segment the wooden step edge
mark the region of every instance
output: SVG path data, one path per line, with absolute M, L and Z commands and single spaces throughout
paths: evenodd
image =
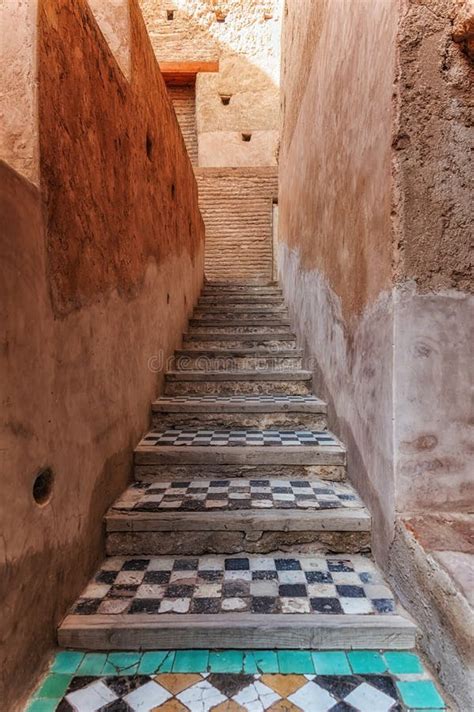
M 170 400 L 156 400 L 151 404 L 152 412 L 161 413 L 189 413 L 216 414 L 239 413 L 246 414 L 259 413 L 266 414 L 274 413 L 297 414 L 309 413 L 320 414 L 327 414 L 328 409 L 327 404 L 322 401 L 317 400 L 313 402 L 305 403 L 243 403 L 218 402 L 200 403 L 194 403 L 190 401 L 172 404 L 170 396 Z
M 280 509 L 261 511 L 237 510 L 189 512 L 178 511 L 170 512 L 138 512 L 111 507 L 105 517 L 107 532 L 168 531 L 243 531 L 247 532 L 262 531 L 324 531 L 367 532 L 371 530 L 371 516 L 365 508 L 345 508 L 324 510 Z
M 169 614 L 67 615 L 58 629 L 58 642 L 61 647 L 94 650 L 114 649 L 118 650 L 185 649 L 191 648 L 294 649 L 412 649 L 415 645 L 416 627 L 412 621 L 402 615 L 382 614 L 378 616 L 372 615 L 272 614 Z
M 134 465 L 171 465 L 194 464 L 230 465 L 234 464 L 301 465 L 346 465 L 346 451 L 342 448 L 329 451 L 323 446 L 300 447 L 288 446 L 203 446 L 150 446 L 138 445 L 134 452 Z

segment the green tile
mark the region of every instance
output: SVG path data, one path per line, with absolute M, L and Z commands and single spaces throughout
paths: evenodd
M 181 673 L 193 672 L 198 673 L 207 672 L 209 654 L 209 650 L 178 650 L 175 654 L 175 658 L 173 666 L 173 672 L 183 672 Z
M 100 676 L 104 667 L 106 661 L 107 655 L 106 653 L 87 653 L 84 658 L 79 667 L 76 674 L 80 676 Z
M 53 672 L 65 674 L 69 673 L 71 674 L 75 673 L 84 656 L 84 653 L 76 651 L 62 651 L 57 653 L 52 664 L 51 669 Z
M 143 654 L 139 665 L 138 672 L 140 674 L 148 674 L 148 675 L 159 672 L 164 673 L 171 672 L 174 661 L 175 653 L 170 651 L 150 651 Z
M 351 675 L 351 670 L 345 652 L 341 651 L 323 651 L 321 652 L 313 652 L 312 656 L 316 674 L 321 675 Z
M 386 664 L 382 656 L 378 652 L 372 651 L 349 651 L 347 654 L 350 664 L 354 673 L 359 674 L 378 674 L 386 671 Z
M 394 674 L 418 674 L 423 672 L 423 667 L 419 658 L 416 654 L 404 651 L 386 651 L 383 656 L 387 664 L 389 671 Z
M 279 667 L 277 654 L 275 651 L 259 650 L 255 651 L 246 651 L 244 654 L 244 673 L 248 674 L 265 673 L 279 673 Z
M 54 699 L 33 699 L 26 708 L 26 712 L 55 712 L 60 701 L 60 699 L 52 700 Z
M 220 651 L 212 651 L 209 655 L 209 668 L 210 672 L 219 673 L 241 673 L 243 669 L 243 659 L 244 655 L 243 651 L 233 650 L 224 650 Z
M 281 674 L 315 674 L 314 666 L 312 656 L 310 651 L 286 650 L 282 650 L 277 652 L 279 663 L 279 669 Z
M 401 681 L 396 683 L 398 689 L 401 695 L 403 701 L 407 707 L 418 710 L 437 709 L 445 709 L 444 703 L 434 684 L 431 680 L 419 680 L 417 681 Z
M 65 675 L 53 673 L 47 675 L 39 688 L 34 694 L 34 698 L 46 698 L 59 700 L 64 694 L 71 680 L 72 676 L 71 674 Z
M 119 675 L 124 674 L 129 675 L 136 674 L 141 657 L 141 653 L 131 652 L 114 652 L 107 655 L 107 660 L 102 671 L 102 675 Z

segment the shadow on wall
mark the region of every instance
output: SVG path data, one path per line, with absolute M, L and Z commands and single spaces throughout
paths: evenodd
M 105 510 L 125 487 L 130 474 L 132 450 L 148 425 L 150 403 L 160 382 L 147 363 L 154 353 L 172 354 L 202 286 L 204 236 L 194 175 L 172 107 L 135 0 L 130 1 L 131 82 L 126 81 L 84 0 L 41 0 L 36 35 L 30 38 L 30 47 L 37 45 L 41 191 L 6 163 L 0 163 L 1 247 L 0 301 L 4 326 L 0 370 L 4 374 L 0 498 L 2 529 L 1 597 L 3 602 L 0 695 L 2 710 L 17 711 L 49 648 L 55 643 L 55 626 L 86 583 L 101 554 L 102 518 Z M 15 25 L 15 8 L 7 18 Z M 53 473 L 37 480 L 38 473 Z

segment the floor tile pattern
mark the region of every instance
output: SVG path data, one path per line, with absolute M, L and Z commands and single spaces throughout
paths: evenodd
M 302 555 L 297 557 L 224 556 L 135 558 L 107 558 L 70 612 L 81 615 L 108 614 L 224 614 L 232 612 L 262 614 L 282 613 L 286 614 L 301 613 L 321 615 L 379 615 L 395 613 L 395 600 L 372 562 L 364 556 L 341 558 Z
M 226 510 L 271 509 L 318 509 L 363 508 L 363 503 L 351 487 L 339 483 L 314 479 L 310 480 L 294 480 L 244 479 L 237 478 L 229 480 L 202 480 L 144 483 L 138 482 L 131 486 L 113 506 L 113 510 L 154 512 L 165 511 L 203 511 L 215 509 Z
M 251 394 L 243 395 L 227 395 L 223 396 L 213 395 L 202 395 L 174 396 L 171 398 L 161 398 L 159 402 L 166 401 L 177 403 L 182 403 L 191 402 L 195 404 L 204 403 L 213 403 L 252 404 L 260 404 L 264 403 L 275 404 L 295 404 L 318 403 L 322 402 L 318 398 L 312 395 L 269 395 L 263 394 L 259 395 Z
M 225 429 L 220 430 L 214 429 L 173 429 L 162 432 L 154 431 L 147 434 L 140 443 L 141 446 L 257 446 L 327 446 L 340 448 L 340 444 L 329 434 L 325 431 L 291 430 Z
M 35 692 L 26 712 L 263 712 L 407 712 L 411 710 L 440 711 L 446 709 L 442 697 L 416 654 L 403 651 L 297 651 L 182 650 L 170 651 L 87 653 L 76 651 L 61 651 L 55 656 L 49 672 Z

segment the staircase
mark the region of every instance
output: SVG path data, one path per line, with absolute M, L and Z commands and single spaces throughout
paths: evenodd
M 416 629 L 396 601 L 370 557 L 371 516 L 346 478 L 346 453 L 343 445 L 327 428 L 327 406 L 312 393 L 311 372 L 305 371 L 278 285 L 206 284 L 165 384 L 165 395 L 152 404 L 153 428 L 135 448 L 134 482 L 111 508 L 105 518 L 107 559 L 58 629 L 59 645 L 85 649 L 236 648 L 413 648 Z

